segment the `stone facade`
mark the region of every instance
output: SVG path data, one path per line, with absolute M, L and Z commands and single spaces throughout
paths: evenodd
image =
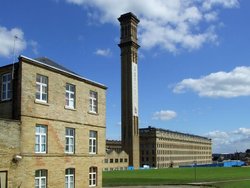
M 110 150 L 106 152 L 104 163 L 103 170 L 106 171 L 123 170 L 127 170 L 129 165 L 129 158 L 128 154 L 124 151 L 122 151 L 118 152 L 114 150 Z
M 102 187 L 102 168 L 105 155 L 106 107 L 106 87 L 98 83 L 86 79 L 80 76 L 54 65 L 49 64 L 22 56 L 20 56 L 19 61 L 15 66 L 15 76 L 12 82 L 12 88 L 13 98 L 8 101 L 0 101 L 0 118 L 17 119 L 20 121 L 20 129 L 18 142 L 20 146 L 18 152 L 22 158 L 19 162 L 15 170 L 10 170 L 13 168 L 11 160 L 4 165 L 7 167 L 0 167 L 0 170 L 5 169 L 8 171 L 8 177 L 12 177 L 14 171 L 19 178 L 11 180 L 9 180 L 9 188 L 20 186 L 25 188 L 35 186 L 35 172 L 38 170 L 46 170 L 46 180 L 47 186 L 52 188 L 65 187 L 65 177 L 66 169 L 74 169 L 74 187 L 89 187 L 89 183 L 90 169 L 94 169 L 96 174 L 95 181 L 91 182 L 97 187 Z M 36 83 L 37 75 L 41 75 L 47 77 L 47 102 L 41 102 L 36 99 Z M 36 141 L 36 127 L 42 125 L 46 130 L 46 151 L 38 153 L 35 149 Z M 71 84 L 75 86 L 74 108 L 67 108 L 65 100 L 66 84 Z M 74 151 L 71 153 L 65 153 L 66 132 L 66 128 L 74 129 L 73 143 Z M 97 113 L 89 112 L 90 100 L 90 91 L 97 93 Z M 89 152 L 90 131 L 96 132 L 96 152 Z M 12 66 L 0 67 L 0 77 L 4 72 L 12 70 Z
M 105 171 L 122 170 L 127 170 L 129 165 L 129 155 L 123 150 L 122 149 L 122 144 L 120 140 L 106 140 L 106 153 L 105 157 L 103 170 Z
M 154 128 L 155 127 L 144 128 L 140 129 L 140 159 L 141 157 L 140 164 L 141 166 L 145 165 L 149 165 L 151 167 L 163 168 L 174 167 L 184 165 L 188 165 L 196 163 L 197 164 L 208 164 L 212 163 L 212 144 L 211 139 L 204 137 L 167 130 Z
M 17 161 L 15 161 L 15 157 L 16 155 L 20 155 L 20 129 L 21 129 L 19 121 L 10 120 L 4 119 L 0 119 L 0 171 L 0 183 L 4 188 L 8 181 L 9 183 L 9 187 L 17 187 L 16 180 L 17 179 L 19 178 L 16 170 L 18 169 L 19 165 Z

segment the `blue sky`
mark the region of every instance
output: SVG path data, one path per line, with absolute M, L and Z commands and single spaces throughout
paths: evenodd
M 130 0 L 47 0 L 41 1 L 27 0 L 23 1 L 15 0 L 1 0 L 0 5 L 0 66 L 12 63 L 13 57 L 13 39 L 16 34 L 19 38 L 16 42 L 16 55 L 21 54 L 32 58 L 45 56 L 59 63 L 77 73 L 87 78 L 108 85 L 107 96 L 107 139 L 120 139 L 120 92 L 120 50 L 118 46 L 120 34 L 118 18 L 122 13 L 133 12 L 141 21 L 139 25 L 139 42 L 141 46 L 139 50 L 139 106 L 140 128 L 151 126 L 209 137 L 213 139 L 213 152 L 226 152 L 245 151 L 250 145 L 250 53 L 250 25 L 248 20 L 250 16 L 250 0 L 140 0 L 136 1 Z

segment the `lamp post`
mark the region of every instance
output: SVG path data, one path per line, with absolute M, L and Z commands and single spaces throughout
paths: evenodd
M 194 173 L 195 183 L 197 178 L 196 169 L 197 161 L 194 161 Z

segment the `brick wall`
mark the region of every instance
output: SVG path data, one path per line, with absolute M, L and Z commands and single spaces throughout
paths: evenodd
M 15 121 L 4 119 L 0 119 L 0 171 L 7 171 L 8 175 L 8 180 L 9 184 L 9 188 L 16 187 L 18 180 L 17 174 L 17 170 L 19 165 L 18 163 L 13 162 L 13 157 L 18 154 L 20 154 L 20 123 L 19 121 Z

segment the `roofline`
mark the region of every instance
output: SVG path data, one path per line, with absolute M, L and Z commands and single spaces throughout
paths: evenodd
M 13 65 L 14 64 L 15 67 L 17 64 L 17 62 L 14 63 L 10 64 L 5 65 L 0 67 L 1 68 L 7 68 L 11 67 L 12 69 Z
M 145 130 L 151 130 L 160 131 L 174 133 L 182 135 L 190 136 L 193 137 L 200 138 L 208 140 L 212 141 L 211 140 L 213 139 L 206 137 L 197 135 L 186 133 L 184 133 L 176 131 L 172 131 L 168 129 L 157 128 L 153 127 L 149 127 L 145 128 L 140 128 L 139 131 L 142 130 L 142 131 Z
M 100 87 L 104 89 L 108 89 L 106 88 L 108 87 L 100 83 L 93 81 L 89 79 L 87 79 L 83 77 L 76 74 L 74 74 L 70 72 L 63 70 L 59 68 L 57 68 L 53 66 L 51 66 L 37 60 L 27 57 L 23 55 L 21 55 L 20 54 L 19 59 L 22 58 L 26 59 L 27 60 L 32 61 L 39 64 L 52 69 L 65 73 L 78 78 L 85 81 L 86 82 Z

